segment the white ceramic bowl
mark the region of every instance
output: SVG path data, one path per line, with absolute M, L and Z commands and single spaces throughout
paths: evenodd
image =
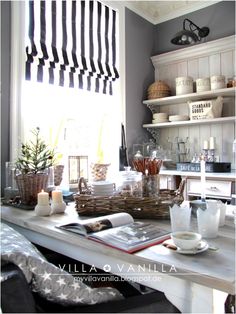
M 171 234 L 171 237 L 173 241 L 176 246 L 183 250 L 190 250 L 196 248 L 200 242 L 202 238 L 201 234 L 193 232 L 183 231 L 178 231 L 180 232 L 175 232 Z

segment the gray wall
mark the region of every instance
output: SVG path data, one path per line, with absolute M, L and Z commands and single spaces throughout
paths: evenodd
M 154 71 L 150 59 L 151 55 L 159 54 L 164 52 L 178 49 L 178 46 L 170 44 L 170 40 L 174 33 L 182 28 L 183 18 L 187 17 L 200 26 L 210 26 L 210 33 L 207 40 L 212 40 L 231 35 L 235 33 L 235 5 L 234 1 L 224 1 L 187 15 L 154 26 L 128 9 L 126 9 L 125 16 L 126 29 L 125 33 L 126 51 L 126 113 L 127 143 L 132 154 L 132 144 L 148 140 L 149 134 L 142 128 L 142 124 L 151 121 L 151 112 L 142 104 L 142 100 L 146 98 L 146 92 L 147 88 L 154 80 Z M 10 22 L 11 18 L 10 13 L 10 1 L 1 1 L 1 105 L 1 187 L 4 188 L 5 180 L 4 176 L 5 162 L 9 160 L 9 136 L 10 132 L 9 125 L 10 91 Z
M 10 1 L 1 1 L 1 194 L 5 186 L 5 162 L 9 160 L 9 135 L 10 131 L 9 127 L 10 123 L 9 117 L 10 115 L 9 111 L 10 105 L 10 50 L 11 44 L 10 39 L 11 29 L 10 24 L 11 18 L 10 5 Z
M 126 130 L 127 142 L 129 153 L 129 157 L 131 157 L 134 143 L 141 143 L 144 141 L 148 140 L 149 134 L 142 128 L 142 124 L 151 120 L 151 114 L 142 103 L 142 100 L 147 98 L 146 93 L 148 87 L 154 80 L 154 70 L 150 58 L 154 51 L 154 25 L 153 25 L 128 9 L 125 9 L 125 30 L 126 28 L 125 37 L 126 69 Z
M 133 152 L 132 147 L 134 143 L 141 143 L 151 137 L 149 133 L 142 128 L 142 124 L 151 122 L 151 112 L 142 104 L 142 100 L 147 99 L 146 92 L 148 87 L 154 80 L 154 69 L 150 60 L 151 56 L 174 50 L 180 49 L 187 46 L 179 46 L 171 44 L 170 41 L 174 34 L 182 28 L 184 18 L 188 18 L 201 27 L 206 26 L 210 27 L 210 33 L 204 41 L 209 41 L 235 34 L 235 5 L 234 1 L 223 1 L 192 13 L 158 24 L 154 26 L 130 10 L 126 8 L 125 21 L 126 64 L 126 126 L 127 140 L 130 156 L 131 157 Z
M 184 18 L 188 18 L 193 22 L 200 27 L 206 26 L 210 28 L 210 32 L 206 39 L 204 37 L 203 41 L 210 41 L 214 40 L 235 34 L 235 1 L 223 1 L 192 13 L 155 25 L 155 34 L 154 38 L 155 44 L 155 49 L 154 54 L 159 54 L 170 51 L 180 49 L 187 46 L 180 46 L 171 44 L 170 41 L 175 33 L 183 29 L 183 22 Z

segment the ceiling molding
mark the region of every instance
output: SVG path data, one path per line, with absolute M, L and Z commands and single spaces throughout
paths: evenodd
M 180 1 L 167 1 L 163 5 L 163 1 L 155 1 L 149 0 L 151 8 L 155 3 L 156 8 L 156 12 L 159 16 L 155 18 L 155 12 L 153 9 L 153 13 L 148 12 L 140 6 L 142 2 L 146 3 L 148 1 L 123 1 L 123 3 L 126 7 L 142 17 L 151 23 L 155 25 L 187 14 L 204 8 L 217 3 L 221 2 L 222 0 L 199 1 L 182 1 L 186 3 L 183 7 L 176 8 L 173 3 L 180 3 Z M 166 9 L 163 11 L 162 7 Z M 159 5 L 158 2 L 162 2 Z M 167 9 L 168 13 L 165 13 Z

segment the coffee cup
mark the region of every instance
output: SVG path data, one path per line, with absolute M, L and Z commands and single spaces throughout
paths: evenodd
M 202 237 L 199 233 L 185 231 L 181 231 L 179 232 L 175 232 L 171 234 L 171 237 L 175 245 L 179 248 L 183 250 L 191 250 L 197 248 L 201 241 Z

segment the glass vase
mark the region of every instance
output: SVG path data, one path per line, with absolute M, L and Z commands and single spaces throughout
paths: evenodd
M 157 175 L 143 175 L 142 180 L 143 192 L 143 196 L 146 197 L 158 197 L 160 189 L 160 178 L 159 174 L 155 174 Z

